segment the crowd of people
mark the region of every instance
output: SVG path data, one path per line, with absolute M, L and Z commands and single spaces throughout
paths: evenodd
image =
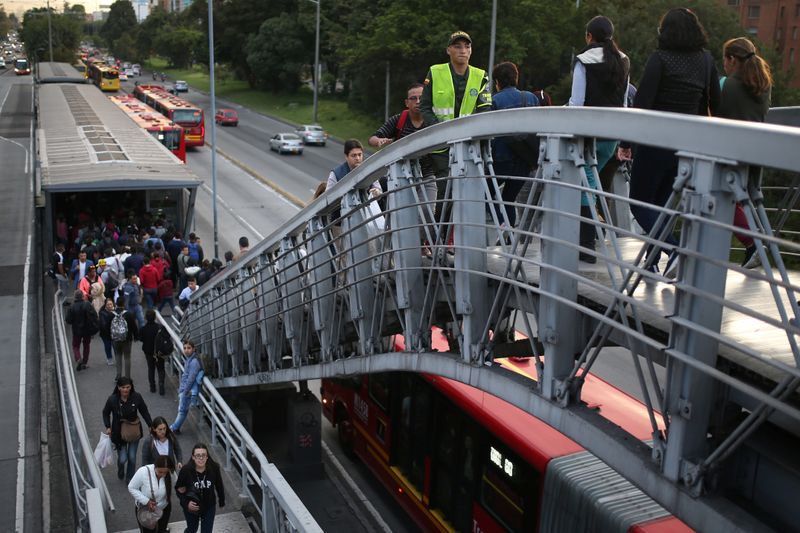
M 708 35 L 696 14 L 688 8 L 673 8 L 663 15 L 658 26 L 658 46 L 645 63 L 643 75 L 636 86 L 630 80 L 630 60 L 615 42 L 613 21 L 604 16 L 593 17 L 586 25 L 584 48 L 575 57 L 569 106 L 628 107 L 694 115 L 763 122 L 769 107 L 772 79 L 769 66 L 749 39 L 742 37 L 726 41 L 722 51 L 726 77 L 720 78 L 713 57 L 707 49 Z M 484 111 L 552 105 L 544 91 L 522 91 L 518 89 L 519 73 L 517 66 L 510 62 L 499 63 L 492 71 L 493 88 L 485 71 L 470 64 L 473 40 L 466 32 L 458 31 L 450 36 L 447 47 L 448 62 L 431 66 L 422 84 L 414 84 L 408 89 L 404 112 L 393 116 L 370 137 L 369 145 L 380 148 L 433 124 Z M 621 163 L 631 162 L 630 198 L 661 208 L 668 201 L 677 172 L 678 159 L 673 150 L 645 145 L 634 146 L 611 139 L 597 139 L 596 148 L 598 176 L 590 166 L 585 168 L 589 186 L 598 189 L 603 175 L 612 174 Z M 526 180 L 535 169 L 538 144 L 516 138 L 502 137 L 492 140 L 493 169 L 500 187 L 501 226 L 516 227 L 516 209 L 511 207 Z M 444 187 L 434 180 L 448 175 L 448 152 L 445 148 L 420 159 L 424 186 L 418 189 L 420 202 L 436 206 L 436 213 L 425 214 L 424 219 L 442 219 Z M 597 235 L 592 206 L 597 200 L 594 194 L 582 193 L 579 260 L 590 263 L 597 262 L 595 247 Z M 327 185 L 332 185 L 361 163 L 361 157 L 352 157 L 353 150 L 361 153 L 360 144 L 352 140 L 345 144 L 346 162 L 331 171 Z M 659 212 L 641 205 L 631 205 L 631 214 L 645 232 L 653 231 Z M 736 234 L 746 249 L 741 266 L 753 268 L 761 264 L 754 239 L 742 234 Z M 749 229 L 742 206 L 737 206 L 734 221 L 737 227 Z M 667 259 L 665 275 L 674 275 L 677 255 L 672 251 Z M 674 246 L 678 240 L 667 230 L 666 242 Z M 656 261 L 649 269 L 659 271 Z

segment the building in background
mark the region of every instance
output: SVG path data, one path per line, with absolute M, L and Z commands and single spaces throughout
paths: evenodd
M 136 16 L 137 22 L 141 23 L 146 19 L 150 12 L 150 5 L 149 0 L 133 0 L 133 6 Z
M 792 87 L 800 88 L 800 71 L 798 61 L 800 53 L 800 0 L 718 0 L 722 5 L 726 5 L 738 14 L 741 25 L 748 34 L 756 37 L 764 43 L 771 44 L 782 54 L 782 65 L 772 65 L 773 69 L 794 73 L 790 83 Z

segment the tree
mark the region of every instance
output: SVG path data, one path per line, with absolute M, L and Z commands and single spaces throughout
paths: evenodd
M 173 24 L 175 17 L 167 13 L 162 7 L 158 6 L 152 10 L 147 18 L 140 24 L 136 39 L 137 56 L 141 58 L 148 58 L 154 51 L 154 43 L 156 38 L 162 31 L 165 27 Z
M 74 59 L 74 54 L 80 43 L 81 33 L 81 22 L 72 16 L 51 12 L 53 60 L 71 63 Z M 49 39 L 47 11 L 44 7 L 27 11 L 24 15 L 21 36 L 30 57 L 37 57 L 42 60 L 50 58 L 44 53 L 49 52 Z
M 155 39 L 154 44 L 155 51 L 161 56 L 167 58 L 171 66 L 178 68 L 184 68 L 188 66 L 193 57 L 193 51 L 203 39 L 203 35 L 198 31 L 181 27 L 165 26 Z
M 11 23 L 1 3 L 0 6 L 0 37 L 5 38 L 8 32 L 11 28 Z
M 111 4 L 108 17 L 100 30 L 100 34 L 106 42 L 113 46 L 114 41 L 120 37 L 124 33 L 136 27 L 137 24 L 135 12 L 131 2 L 127 0 L 117 0 Z
M 298 23 L 297 17 L 284 13 L 276 17 L 270 18 L 263 22 L 258 33 L 250 37 L 245 47 L 247 61 L 259 86 L 276 91 L 295 91 L 299 88 L 302 74 L 308 55 L 305 49 L 307 41 L 313 42 L 313 36 L 309 36 Z

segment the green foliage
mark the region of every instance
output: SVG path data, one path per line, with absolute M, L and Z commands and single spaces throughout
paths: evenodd
M 118 58 L 123 58 L 129 60 L 138 60 L 139 58 L 138 51 L 136 45 L 136 41 L 133 35 L 136 31 L 136 27 L 134 30 L 125 32 L 114 41 L 111 47 L 111 51 L 114 56 Z
M 162 7 L 158 6 L 152 10 L 147 18 L 140 24 L 139 29 L 136 35 L 136 42 L 137 56 L 143 60 L 151 56 L 154 52 L 154 44 L 156 37 L 163 31 L 167 29 L 176 22 L 173 14 L 166 12 Z
M 11 22 L 4 9 L 0 3 L 0 38 L 5 38 L 8 32 L 11 28 Z
M 74 59 L 75 50 L 79 47 L 81 35 L 81 22 L 79 18 L 66 14 L 59 14 L 51 11 L 52 38 L 53 60 L 71 63 Z M 23 17 L 23 23 L 21 37 L 26 47 L 26 52 L 31 59 L 49 60 L 49 36 L 47 10 L 43 8 L 37 8 L 26 12 Z
M 156 52 L 163 57 L 167 58 L 171 66 L 179 68 L 183 68 L 188 66 L 193 58 L 193 51 L 199 45 L 203 38 L 203 34 L 199 31 L 183 27 L 165 26 L 155 39 L 153 45 Z
M 298 22 L 297 17 L 283 13 L 277 17 L 267 19 L 262 24 L 257 34 L 250 37 L 245 47 L 246 59 L 258 86 L 277 92 L 281 90 L 292 92 L 296 91 L 300 85 L 300 76 L 306 63 L 307 56 L 305 43 L 309 42 L 309 37 Z
M 111 4 L 108 17 L 100 30 L 100 35 L 104 38 L 107 43 L 113 43 L 125 33 L 135 28 L 137 24 L 136 17 L 132 3 L 128 0 L 117 0 Z

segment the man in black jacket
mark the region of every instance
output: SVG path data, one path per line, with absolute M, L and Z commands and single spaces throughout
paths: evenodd
M 98 332 L 98 316 L 91 304 L 85 300 L 85 295 L 80 289 L 74 292 L 74 301 L 66 313 L 65 320 L 72 327 L 72 343 L 73 355 L 77 365 L 76 370 L 80 371 L 87 368 L 90 350 L 91 337 Z M 83 345 L 83 355 L 81 358 L 81 342 Z

